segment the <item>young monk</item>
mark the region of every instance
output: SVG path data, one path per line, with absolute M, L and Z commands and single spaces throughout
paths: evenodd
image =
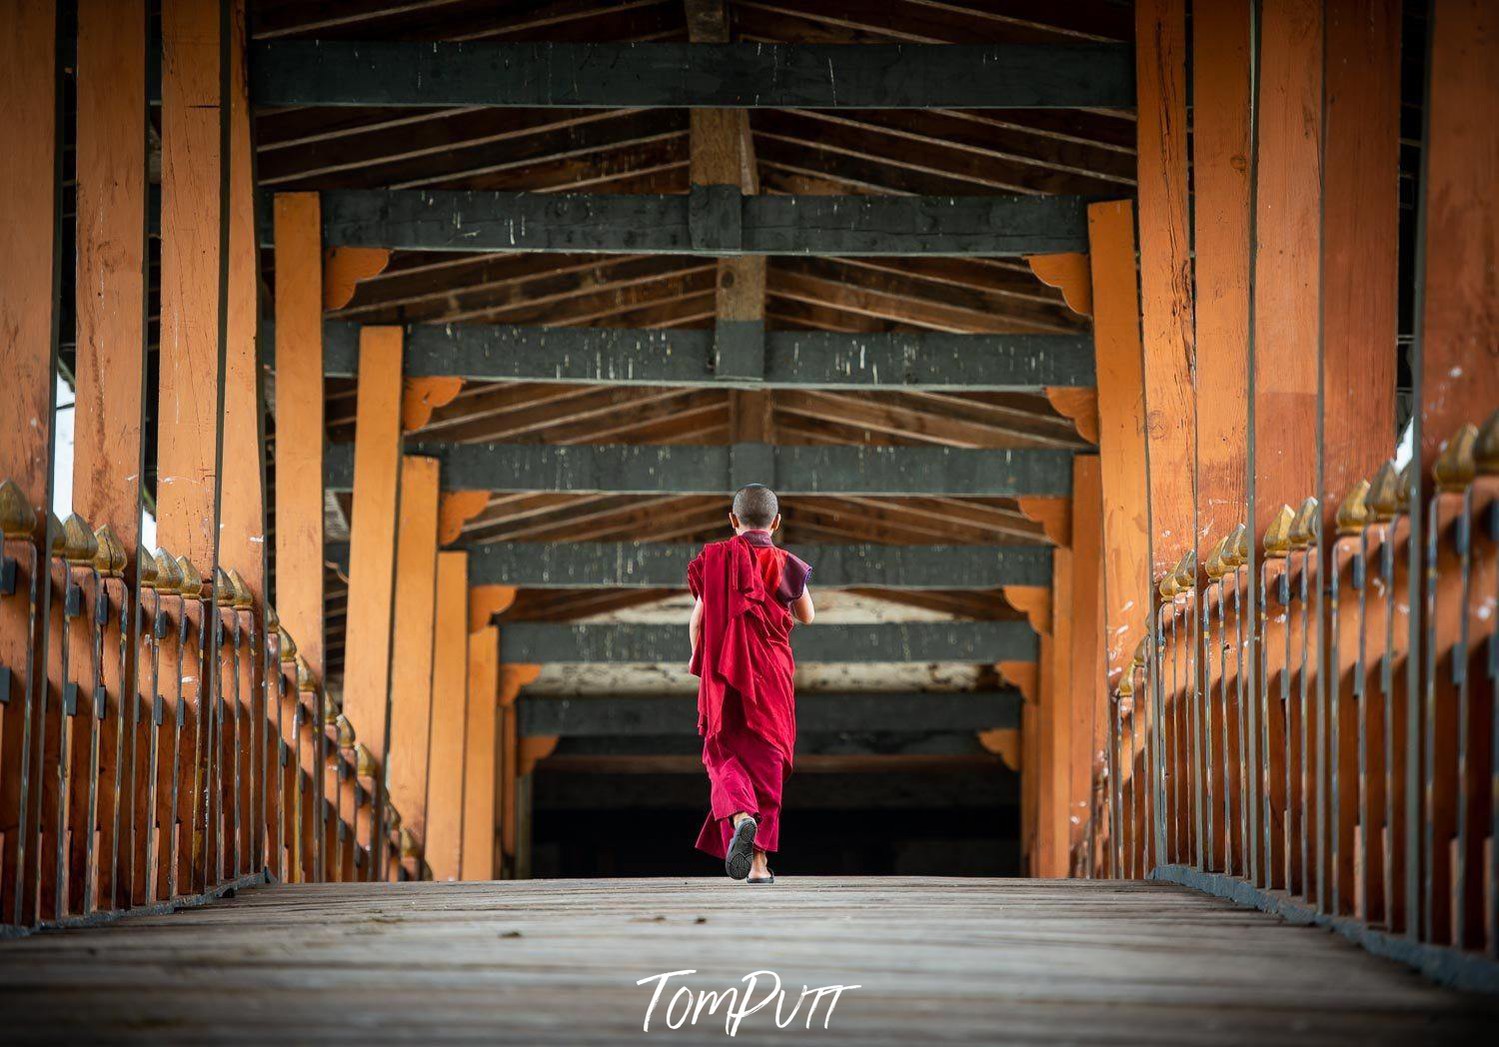
M 728 876 L 753 884 L 774 883 L 767 854 L 777 851 L 782 788 L 791 768 L 795 741 L 794 664 L 789 637 L 794 622 L 811 623 L 815 612 L 807 584 L 810 566 L 772 543 L 781 522 L 776 495 L 764 485 L 752 484 L 737 491 L 728 520 L 735 537 L 707 544 L 688 568 L 689 587 L 696 599 L 689 626 L 692 649 L 691 671 L 699 677 L 699 731 L 704 740 L 703 759 L 710 782 L 711 809 L 695 846 L 724 860 Z

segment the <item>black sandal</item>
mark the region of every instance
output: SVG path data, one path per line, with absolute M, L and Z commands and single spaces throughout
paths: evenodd
M 758 826 L 755 818 L 747 816 L 735 826 L 725 859 L 725 866 L 728 876 L 736 880 L 743 880 L 747 878 L 752 864 L 755 836 Z

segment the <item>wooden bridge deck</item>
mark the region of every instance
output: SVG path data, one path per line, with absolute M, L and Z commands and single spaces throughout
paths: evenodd
M 1448 992 L 1323 930 L 1299 927 L 1171 885 L 1074 881 L 905 879 L 798 879 L 760 890 L 715 879 L 281 886 L 253 890 L 204 908 L 0 943 L 0 1039 L 48 1042 L 514 1042 L 518 1043 L 725 1042 L 723 1012 L 671 1032 L 664 1023 L 673 980 L 641 1036 L 651 989 L 636 980 L 693 967 L 695 988 L 723 989 L 757 968 L 775 970 L 789 987 L 787 1013 L 804 985 L 849 984 L 824 1031 L 825 1001 L 808 1033 L 800 1016 L 784 1032 L 774 1026 L 773 1006 L 745 1018 L 736 1039 L 751 1043 L 817 1041 L 903 1044 L 945 1042 L 1491 1042 L 1499 1019 L 1494 1001 Z

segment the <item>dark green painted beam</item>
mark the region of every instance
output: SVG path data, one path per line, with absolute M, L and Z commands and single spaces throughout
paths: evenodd
M 1003 585 L 1049 586 L 1051 582 L 1051 548 L 1044 546 L 925 546 L 813 544 L 792 546 L 792 551 L 812 565 L 811 583 L 815 588 L 993 589 Z M 494 542 L 469 548 L 469 579 L 472 584 L 500 584 L 534 588 L 676 588 L 684 586 L 686 566 L 701 549 L 701 545 L 676 543 L 524 543 Z
M 1038 195 L 972 197 L 741 195 L 736 186 L 701 186 L 684 195 L 600 195 L 431 190 L 329 190 L 321 193 L 324 246 L 355 246 L 431 251 L 658 253 L 718 256 L 741 254 L 1007 257 L 1088 250 L 1085 201 L 1082 197 Z
M 439 458 L 443 490 L 538 491 L 652 494 L 725 494 L 751 482 L 765 483 L 784 495 L 961 495 L 998 497 L 1070 495 L 1071 452 L 1045 449 L 987 450 L 923 447 L 719 445 L 553 445 L 490 443 L 486 444 L 408 445 L 405 452 Z M 352 443 L 331 444 L 326 455 L 326 484 L 333 491 L 350 491 L 353 483 Z
M 258 106 L 459 106 L 601 108 L 662 107 L 725 108 L 952 108 L 1134 107 L 1133 51 L 1127 44 L 829 45 L 757 43 L 718 44 L 644 43 L 343 41 L 285 40 L 250 45 L 251 100 Z
M 1015 621 L 963 621 L 860 625 L 815 625 L 793 629 L 792 644 L 797 660 L 803 663 L 896 663 L 1032 661 L 1036 658 L 1037 638 L 1027 623 Z M 686 625 L 610 624 L 587 625 L 519 622 L 501 626 L 501 654 L 504 661 L 519 663 L 645 664 L 656 663 L 686 664 L 690 653 Z
M 474 324 L 415 324 L 406 327 L 404 373 L 411 377 L 456 376 L 483 382 L 529 381 L 616 385 L 683 386 L 735 386 L 773 388 L 878 389 L 1036 392 L 1048 387 L 1092 387 L 1095 382 L 1094 354 L 1090 335 L 898 333 L 853 334 L 803 331 L 758 331 L 764 347 L 763 365 L 728 376 L 720 365 L 713 331 L 526 327 Z M 332 321 L 324 324 L 324 370 L 329 377 L 356 377 L 360 324 Z
M 798 734 L 861 732 L 915 733 L 971 731 L 1018 727 L 1022 697 L 1013 688 L 993 691 L 950 693 L 810 693 L 797 696 Z M 696 735 L 698 719 L 695 696 L 645 696 L 571 697 L 522 695 L 517 704 L 521 735 L 596 737 Z

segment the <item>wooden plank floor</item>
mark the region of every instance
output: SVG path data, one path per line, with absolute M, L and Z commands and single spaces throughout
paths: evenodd
M 51 1042 L 135 1041 L 156 1043 L 447 1042 L 551 1044 L 727 1042 L 722 1014 L 670 1031 L 663 1021 L 672 981 L 644 1035 L 641 1028 L 652 990 L 635 982 L 663 972 L 695 968 L 694 987 L 722 990 L 756 969 L 775 970 L 789 988 L 786 1015 L 805 985 L 859 984 L 843 994 L 824 1030 L 825 1002 L 808 1032 L 800 1015 L 787 1030 L 776 1029 L 773 1006 L 744 1018 L 737 1041 L 908 1044 L 957 1042 L 1252 1043 L 1496 1042 L 1496 1001 L 1441 990 L 1398 965 L 1369 956 L 1329 931 L 1300 927 L 1171 885 L 1069 881 L 874 879 L 787 879 L 766 890 L 715 879 L 550 881 L 468 884 L 282 886 L 254 889 L 205 908 L 0 943 L 0 1039 Z

